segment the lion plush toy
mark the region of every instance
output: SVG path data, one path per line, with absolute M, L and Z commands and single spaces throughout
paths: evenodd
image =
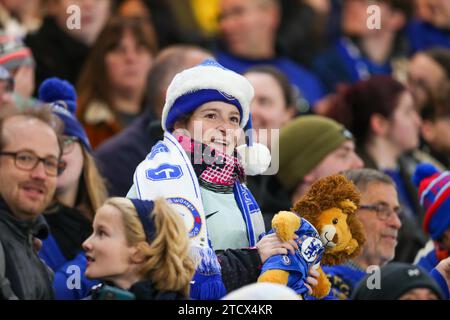
M 272 229 L 270 233 L 276 232 L 279 238 L 285 241 L 293 239 L 295 233 L 298 237 L 296 241 L 299 248 L 294 255 L 275 255 L 265 261 L 258 282 L 268 282 L 284 284 L 296 291 L 300 295 L 305 295 L 308 291 L 305 283 L 310 268 L 315 267 L 320 274 L 317 285 L 313 289 L 312 295 L 317 298 L 322 298 L 328 295 L 331 285 L 320 265 L 330 265 L 341 264 L 358 255 L 365 239 L 362 225 L 355 213 L 359 204 L 360 196 L 353 183 L 342 175 L 334 175 L 320 179 L 314 183 L 303 197 L 294 205 L 293 212 L 282 211 L 275 215 L 272 221 Z

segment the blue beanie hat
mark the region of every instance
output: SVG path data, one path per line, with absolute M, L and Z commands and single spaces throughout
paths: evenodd
M 155 237 L 156 232 L 156 228 L 153 220 L 151 214 L 154 208 L 154 201 L 135 199 L 130 199 L 134 206 L 137 212 L 139 218 L 143 226 L 144 231 L 148 242 L 152 241 Z
M 86 133 L 83 127 L 76 117 L 76 110 L 77 106 L 76 102 L 77 98 L 76 92 L 74 88 L 69 82 L 56 77 L 52 77 L 45 80 L 40 86 L 38 92 L 38 97 L 40 101 L 51 104 L 52 112 L 58 116 L 64 123 L 64 135 L 77 137 L 86 149 L 90 152 L 92 150 Z

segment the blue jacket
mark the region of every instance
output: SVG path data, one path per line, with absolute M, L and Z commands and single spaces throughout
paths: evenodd
M 304 284 L 310 268 L 320 262 L 324 249 L 322 242 L 315 228 L 306 220 L 302 218 L 301 226 L 295 233 L 300 237 L 295 240 L 300 248 L 296 251 L 295 255 L 290 254 L 286 255 L 276 255 L 267 259 L 262 268 L 261 274 L 262 273 L 269 270 L 284 270 L 290 272 L 287 285 L 299 294 L 305 294 L 308 290 Z M 273 228 L 269 233 L 274 233 Z
M 53 282 L 53 287 L 56 299 L 77 299 L 84 298 L 88 292 L 84 288 L 89 288 L 98 282 L 86 278 L 84 274 L 86 267 L 86 260 L 82 248 L 82 243 L 89 237 L 92 232 L 91 222 L 86 218 L 82 214 L 78 209 L 69 207 L 57 203 L 48 209 L 44 216 L 50 228 L 50 235 L 43 241 L 43 245 L 39 253 L 40 258 L 52 269 L 55 274 Z M 76 285 L 70 285 L 71 281 Z
M 63 254 L 58 245 L 54 237 L 50 234 L 46 239 L 42 241 L 42 247 L 39 252 L 40 258 L 54 271 L 61 267 L 67 260 L 67 259 Z
M 325 51 L 316 58 L 313 63 L 313 70 L 318 75 L 324 86 L 327 92 L 334 92 L 338 84 L 352 84 L 364 79 L 364 74 L 371 75 L 387 75 L 391 74 L 392 70 L 390 62 L 380 65 L 373 62 L 366 57 L 362 56 L 352 56 L 345 40 L 341 38 L 332 47 Z
M 85 298 L 89 293 L 90 289 L 100 281 L 95 280 L 91 280 L 85 277 L 84 274 L 86 270 L 87 262 L 84 252 L 80 252 L 73 260 L 69 260 L 64 256 L 55 239 L 51 234 L 47 239 L 43 241 L 43 246 L 39 253 L 39 255 L 54 272 L 53 287 L 55 295 L 55 299 L 60 300 L 76 300 Z
M 216 58 L 219 63 L 226 68 L 227 68 L 241 74 L 245 72 L 250 68 L 260 65 L 270 65 L 282 71 L 293 85 L 298 89 L 302 97 L 312 106 L 324 95 L 324 91 L 321 82 L 313 73 L 297 64 L 289 59 L 284 57 L 278 57 L 273 59 L 263 60 L 250 60 L 237 57 L 223 51 L 220 51 L 215 53 Z
M 89 279 L 84 275 L 87 265 L 87 260 L 84 252 L 80 252 L 73 260 L 67 262 L 55 272 L 53 285 L 55 292 L 55 298 L 61 300 L 79 300 L 88 296 L 92 287 L 100 283 L 98 280 L 93 280 Z
M 439 29 L 428 23 L 415 19 L 410 22 L 407 27 L 406 31 L 412 54 L 417 52 L 433 48 L 434 47 L 439 47 L 450 48 L 450 33 Z
M 327 298 L 332 299 L 346 300 L 350 298 L 353 290 L 356 286 L 358 282 L 362 280 L 367 274 L 362 270 L 350 263 L 342 265 L 337 265 L 330 267 L 322 267 L 329 280 L 331 284 L 331 289 L 329 294 Z

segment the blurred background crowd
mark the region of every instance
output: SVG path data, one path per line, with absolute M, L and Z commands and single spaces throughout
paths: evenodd
M 54 201 L 45 214 L 54 236 L 40 253 L 55 271 L 65 262 L 76 258 L 81 250 L 81 243 L 89 236 L 94 213 L 108 196 L 125 196 L 132 185 L 134 170 L 162 135 L 161 120 L 167 87 L 176 73 L 199 63 L 206 58 L 213 57 L 223 66 L 244 75 L 256 90 L 251 110 L 254 129 L 281 129 L 279 137 L 279 170 L 276 175 L 248 177 L 247 184 L 261 207 L 267 230 L 274 213 L 290 208 L 315 180 L 325 176 L 350 169 L 371 168 L 388 176 L 377 183 L 392 184 L 398 197 L 398 204 L 380 199 L 371 203 L 401 207 L 402 221 L 395 219 L 367 223 L 368 242 L 379 243 L 379 235 L 389 229 L 396 238 L 395 253 L 382 257 L 384 248 L 367 248 L 368 257 L 352 263 L 352 268 L 363 269 L 372 264 L 383 265 L 392 260 L 410 264 L 417 263 L 429 271 L 448 256 L 450 248 L 450 218 L 438 216 L 423 199 L 430 190 L 413 177 L 418 164 L 425 162 L 431 163 L 441 173 L 450 168 L 450 1 L 444 0 L 0 0 L 0 109 L 13 105 L 21 109 L 43 102 L 55 102 L 54 94 L 43 93 L 40 88 L 45 79 L 56 77 L 66 80 L 76 88 L 70 96 L 59 96 L 85 131 L 77 129 L 66 135 L 64 154 L 69 171 L 59 179 Z M 337 297 L 349 297 L 345 277 L 331 269 Z M 423 227 L 435 218 L 447 227 L 437 234 Z M 53 260 L 51 241 L 56 242 L 62 252 L 60 261 Z M 379 206 L 371 208 L 380 216 L 390 210 Z M 257 137 L 271 148 L 270 137 Z M 55 211 L 68 215 L 64 218 L 54 216 Z M 367 9 L 372 5 L 377 6 L 375 11 Z

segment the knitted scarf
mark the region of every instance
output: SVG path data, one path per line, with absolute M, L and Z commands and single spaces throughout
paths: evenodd
M 199 184 L 206 189 L 220 193 L 232 193 L 235 182 L 238 181 L 242 183 L 245 179 L 244 169 L 240 162 L 237 152 L 235 151 L 233 155 L 228 155 L 215 150 L 203 143 L 194 140 L 184 135 L 178 135 L 176 138 L 190 159 L 195 173 L 199 180 Z

